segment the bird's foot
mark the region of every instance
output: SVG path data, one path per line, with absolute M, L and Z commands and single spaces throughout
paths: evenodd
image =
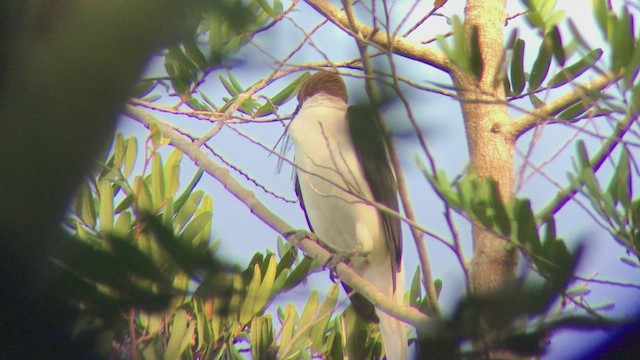
M 332 250 L 333 253 L 330 258 L 324 265 L 333 268 L 339 263 L 343 262 L 347 264 L 366 262 L 369 255 L 371 251 L 365 251 L 360 248 L 358 248 L 352 251 L 340 251 Z
M 319 238 L 315 234 L 305 230 L 296 229 L 298 230 L 294 230 L 288 231 L 283 234 L 289 243 L 290 242 L 293 246 L 298 247 L 300 242 L 304 239 L 307 238 L 320 244 Z
M 363 250 L 359 248 L 353 251 L 334 251 L 327 262 L 323 266 L 330 269 L 330 277 L 334 282 L 338 277 L 334 270 L 339 263 L 342 262 L 348 265 L 357 264 L 367 261 L 367 258 L 370 252 L 363 251 Z

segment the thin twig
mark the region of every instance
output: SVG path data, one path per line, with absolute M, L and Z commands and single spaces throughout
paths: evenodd
M 594 172 L 598 170 L 607 158 L 620 142 L 624 135 L 632 125 L 638 119 L 638 114 L 629 114 L 626 118 L 620 122 L 614 132 L 601 148 L 599 152 L 589 160 Z M 578 191 L 573 184 L 571 184 L 557 193 L 557 197 L 538 214 L 538 218 L 546 218 L 556 214 L 569 200 L 573 198 Z
M 452 69 L 452 65 L 446 55 L 440 51 L 397 37 L 390 42 L 388 36 L 380 31 L 375 31 L 370 27 L 355 21 L 356 30 L 365 38 L 383 48 L 391 47 L 394 53 L 432 66 L 445 72 L 449 73 Z M 344 13 L 339 10 L 326 0 L 305 0 L 305 2 L 328 19 L 342 30 L 352 35 L 350 29 L 349 22 Z

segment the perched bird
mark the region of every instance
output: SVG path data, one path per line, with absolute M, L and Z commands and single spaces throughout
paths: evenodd
M 296 191 L 310 228 L 325 244 L 342 256 L 348 256 L 350 265 L 355 271 L 385 294 L 402 303 L 404 288 L 404 276 L 400 222 L 398 218 L 377 209 L 366 201 L 374 201 L 398 212 L 397 186 L 384 136 L 371 108 L 366 106 L 347 106 L 348 98 L 345 84 L 338 74 L 320 70 L 304 82 L 298 95 L 298 110 L 287 131 L 294 143 L 296 172 Z M 354 292 L 343 284 L 357 313 L 363 318 L 379 324 L 387 360 L 401 360 L 407 357 L 407 340 L 405 324 L 377 308 L 360 294 Z

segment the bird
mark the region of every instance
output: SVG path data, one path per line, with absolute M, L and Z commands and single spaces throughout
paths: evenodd
M 325 244 L 338 254 L 342 254 L 348 258 L 349 264 L 357 273 L 383 293 L 402 305 L 404 290 L 404 273 L 400 221 L 398 217 L 376 208 L 370 201 L 378 203 L 398 212 L 397 184 L 390 158 L 388 146 L 372 107 L 365 105 L 348 105 L 347 87 L 339 73 L 322 70 L 310 76 L 301 86 L 297 97 L 298 105 L 288 129 L 288 134 L 294 144 L 295 190 L 304 213 L 310 230 Z M 378 323 L 382 337 L 383 346 L 388 360 L 406 360 L 408 350 L 406 324 L 377 308 L 362 295 L 354 292 L 343 282 L 344 287 L 357 314 L 366 321 Z

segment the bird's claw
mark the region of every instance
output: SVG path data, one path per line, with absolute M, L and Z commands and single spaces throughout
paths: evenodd
M 319 243 L 319 239 L 315 234 L 305 230 L 290 230 L 283 234 L 287 240 L 289 242 L 294 246 L 298 247 L 301 241 L 306 238 L 310 239 L 315 242 Z
M 362 259 L 366 261 L 369 252 L 365 252 L 360 249 L 357 249 L 353 251 L 342 252 L 338 251 L 334 251 L 327 262 L 323 266 L 333 269 L 339 264 L 337 263 L 343 262 L 349 265 L 353 262 L 351 261 Z

